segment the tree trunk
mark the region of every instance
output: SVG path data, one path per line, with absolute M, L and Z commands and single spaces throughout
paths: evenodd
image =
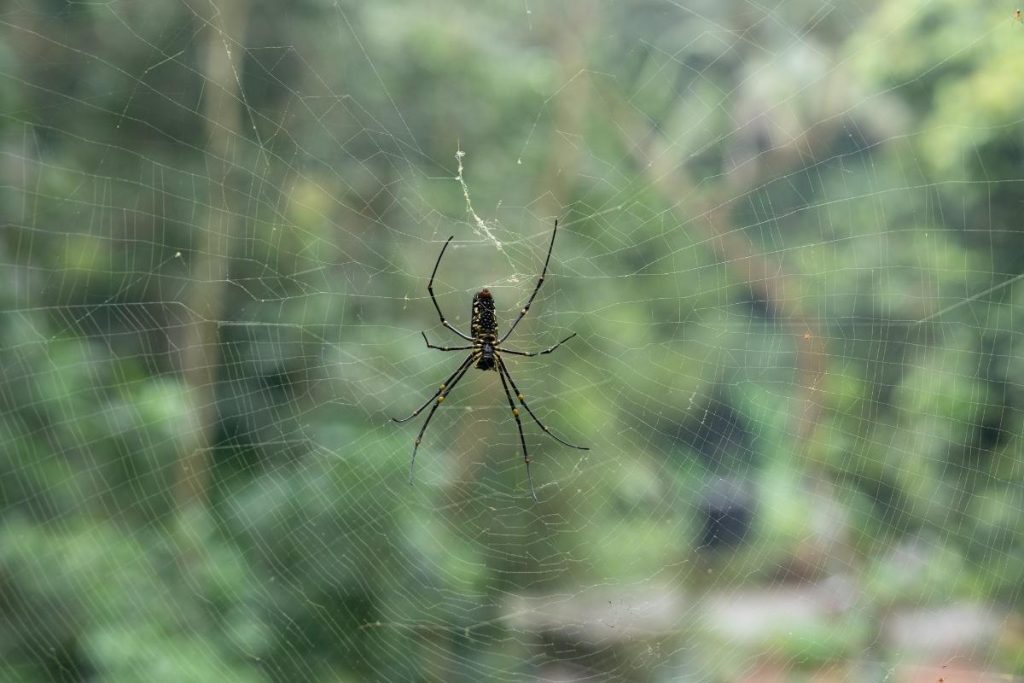
M 232 200 L 245 165 L 242 155 L 246 146 L 241 134 L 240 63 L 244 48 L 244 37 L 248 11 L 248 0 L 218 0 L 216 4 L 193 8 L 203 25 L 202 75 L 204 82 L 202 109 L 207 144 L 206 161 L 210 190 L 205 216 L 194 237 L 190 273 L 191 287 L 186 296 L 186 320 L 182 342 L 182 374 L 188 390 L 191 413 L 189 424 L 183 426 L 175 493 L 179 516 L 203 507 L 208 499 L 209 471 L 209 453 L 214 443 L 218 420 L 216 381 L 220 362 L 218 325 L 223 313 L 225 291 L 234 230 L 241 212 L 233 209 Z

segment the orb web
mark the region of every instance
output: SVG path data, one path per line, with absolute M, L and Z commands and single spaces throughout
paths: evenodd
M 557 7 L 237 0 L 208 4 L 20 2 L 0 14 L 0 275 L 2 514 L 0 521 L 1 670 L 8 680 L 855 680 L 1009 680 L 1022 668 L 1021 318 L 1019 73 L 1024 36 L 1010 12 L 973 2 L 777 3 L 568 3 Z M 590 451 L 567 449 L 522 414 L 539 502 L 531 500 L 516 426 L 496 374 L 470 370 L 430 422 L 409 484 L 412 445 L 422 422 L 391 423 L 423 403 L 463 358 L 424 347 L 461 343 L 439 323 L 426 286 L 444 241 L 455 235 L 434 280 L 438 302 L 450 323 L 467 333 L 473 292 L 492 290 L 501 331 L 525 304 L 541 271 L 554 219 L 561 223 L 545 283 L 507 344 L 535 352 L 578 334 L 549 356 L 505 358 L 530 407 L 555 434 Z

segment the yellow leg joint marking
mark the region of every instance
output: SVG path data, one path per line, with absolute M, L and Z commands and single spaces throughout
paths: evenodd
M 443 395 L 437 398 L 437 403 L 439 404 L 443 402 L 445 398 Z
M 524 401 L 524 398 L 522 394 L 518 394 L 517 396 L 519 401 Z
M 518 409 L 514 408 L 512 410 L 514 416 L 518 417 L 519 416 L 519 412 Z

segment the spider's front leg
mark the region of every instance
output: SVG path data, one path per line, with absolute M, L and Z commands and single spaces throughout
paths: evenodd
M 435 265 L 430 279 L 428 283 L 428 292 L 442 324 L 450 330 L 465 340 L 472 342 L 473 338 L 463 333 L 449 323 L 443 314 L 434 294 L 433 287 L 433 283 L 441 260 L 448 246 L 454 237 L 452 234 L 448 239 L 443 246 Z
M 555 219 L 552 235 L 542 271 L 536 284 L 535 288 L 526 303 L 510 326 L 507 332 L 500 338 L 499 343 L 503 343 L 512 333 L 523 318 L 528 312 L 545 279 L 551 256 L 558 227 L 558 220 Z

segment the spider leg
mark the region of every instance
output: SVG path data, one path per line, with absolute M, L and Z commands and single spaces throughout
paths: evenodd
M 435 412 L 455 386 L 472 366 L 474 355 L 470 355 L 447 385 L 443 391 L 439 390 L 439 394 L 431 408 L 423 425 L 420 430 L 414 443 L 414 449 L 410 465 L 410 485 L 412 484 L 415 459 L 417 451 L 423 436 Z
M 528 311 L 536 295 L 544 281 L 551 255 L 559 221 L 555 218 L 553 232 L 543 269 L 536 286 L 529 299 L 509 328 L 503 337 L 499 340 L 499 344 L 506 340 Z
M 395 422 L 400 423 L 407 421 L 415 417 L 446 389 L 458 373 L 462 371 L 473 361 L 473 356 L 471 353 L 456 370 L 446 379 L 429 399 L 409 416 L 401 419 L 392 417 L 391 420 Z
M 521 420 L 518 409 L 516 408 L 508 387 L 504 373 L 499 372 L 504 391 L 509 403 L 510 408 L 516 421 L 523 452 L 527 475 L 531 493 L 535 501 L 539 501 L 534 488 L 530 466 L 530 461 L 523 432 Z
M 447 347 L 432 345 L 428 340 L 425 332 L 421 332 L 421 333 L 428 348 L 445 351 L 451 351 L 470 350 L 474 348 L 474 345 L 467 346 Z
M 565 441 L 551 432 L 549 428 L 540 421 L 528 406 L 523 395 L 515 384 L 506 366 L 499 355 L 498 362 L 499 372 L 502 376 L 507 378 L 516 394 L 518 399 L 527 412 L 543 431 L 560 443 L 569 447 L 580 450 L 590 450 L 589 447 L 575 445 Z
M 570 339 L 576 336 L 576 333 L 572 333 L 571 335 L 545 350 L 538 352 L 525 352 L 512 350 L 505 348 L 500 349 L 501 353 L 506 353 L 519 356 L 532 357 L 551 353 L 561 345 Z
M 451 235 L 444 245 L 435 264 L 431 277 L 428 283 L 428 290 L 434 306 L 438 313 L 441 323 L 450 330 L 465 340 L 474 342 L 473 338 L 463 333 L 450 324 L 445 318 L 437 301 L 432 287 L 435 276 L 444 253 L 455 235 Z

